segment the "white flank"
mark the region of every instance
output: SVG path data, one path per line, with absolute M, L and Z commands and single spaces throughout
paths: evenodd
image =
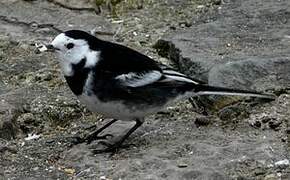
M 150 71 L 150 72 L 142 74 L 133 73 L 133 72 L 127 74 L 123 74 L 116 77 L 116 79 L 120 80 L 122 83 L 124 85 L 132 87 L 138 87 L 147 85 L 153 83 L 157 81 L 161 78 L 162 74 L 158 71 Z
M 176 76 L 172 75 L 168 75 L 164 74 L 167 79 L 164 79 L 164 81 L 168 81 L 173 80 L 187 82 L 191 83 L 198 84 L 198 83 L 192 80 L 185 77 Z

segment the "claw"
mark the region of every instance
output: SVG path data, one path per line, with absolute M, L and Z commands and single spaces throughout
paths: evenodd
M 70 143 L 74 145 L 82 143 L 85 141 L 84 139 L 78 136 L 73 136 L 75 137 L 67 137 L 70 139 Z
M 110 143 L 105 141 L 102 141 L 98 142 L 98 143 L 107 147 L 103 149 L 96 149 L 92 150 L 92 153 L 95 154 L 106 153 L 110 153 L 108 152 L 112 153 L 112 155 L 116 153 L 120 148 L 127 148 L 131 145 L 130 144 L 126 145 L 123 145 L 121 141 L 120 143 L 120 141 L 113 144 Z
M 111 134 L 105 134 L 105 135 L 94 137 L 96 136 L 93 136 L 89 135 L 89 136 L 85 138 L 85 141 L 88 143 L 86 144 L 90 144 L 92 141 L 97 140 L 107 139 L 108 137 L 112 137 L 110 138 L 115 137 Z
M 120 147 L 120 146 L 113 144 L 113 145 L 109 143 L 102 141 L 98 143 L 105 145 L 103 146 L 106 146 L 106 148 L 102 149 L 96 149 L 92 150 L 92 153 L 95 154 L 105 153 L 109 153 L 109 152 L 113 154 L 117 152 Z
M 101 136 L 97 135 L 102 132 L 105 129 L 111 125 L 118 120 L 114 119 L 113 120 L 109 122 L 99 129 L 85 137 L 86 138 L 80 138 L 79 136 L 74 144 L 79 144 L 84 142 L 88 142 L 86 143 L 89 144 L 94 140 L 107 139 L 107 137 L 113 137 L 113 135 L 111 134 L 106 134 Z M 95 126 L 91 126 L 90 128 L 89 126 L 89 129 L 93 127 Z
M 124 147 L 123 145 L 122 147 L 123 142 L 139 127 L 141 126 L 143 122 L 138 119 L 135 119 L 136 123 L 120 140 L 113 144 L 107 143 L 109 142 L 101 141 L 99 143 L 105 146 L 107 146 L 107 148 L 103 149 L 96 149 L 92 151 L 95 154 L 110 152 L 112 153 L 112 155 L 117 152 L 119 148 Z M 127 147 L 130 145 L 125 146 Z

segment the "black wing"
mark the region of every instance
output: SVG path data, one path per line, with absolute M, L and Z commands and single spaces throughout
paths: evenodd
M 204 84 L 203 82 L 190 78 L 183 74 L 178 72 L 173 69 L 166 66 L 158 63 L 152 59 L 130 48 L 117 44 L 109 42 L 104 41 L 100 41 L 100 45 L 98 49 L 101 51 L 100 58 L 101 58 L 98 63 L 97 68 L 102 74 L 108 78 L 113 78 L 117 79 L 125 85 L 133 87 L 138 87 L 142 86 L 147 85 L 156 81 L 162 80 L 162 82 L 171 81 L 186 82 L 196 84 Z
M 106 73 L 110 73 L 115 77 L 119 75 L 131 73 L 131 72 L 136 73 L 141 73 L 139 74 L 145 73 L 151 71 L 157 71 L 161 72 L 160 68 L 154 60 L 134 50 L 124 46 L 110 42 L 102 41 L 98 44 L 100 44 L 99 49 L 101 53 L 100 56 L 100 61 L 98 62 L 97 69 L 104 71 L 106 71 Z

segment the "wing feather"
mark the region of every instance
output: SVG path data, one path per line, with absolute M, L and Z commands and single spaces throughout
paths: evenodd
M 118 76 L 114 78 L 120 81 L 122 85 L 132 87 L 139 87 L 148 85 L 153 83 L 159 80 L 162 76 L 161 72 L 156 70 L 152 70 L 154 71 L 145 72 L 141 73 L 131 72 L 127 74 L 118 75 Z
M 171 81 L 178 81 L 190 83 L 197 84 L 205 84 L 205 83 L 199 80 L 194 79 L 190 78 L 186 75 L 179 72 L 169 67 L 162 64 L 160 64 L 159 67 L 161 68 L 162 72 L 165 77 L 162 81 L 166 82 Z

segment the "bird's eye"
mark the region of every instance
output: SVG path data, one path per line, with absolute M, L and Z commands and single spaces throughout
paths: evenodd
M 66 45 L 67 49 L 71 49 L 75 46 L 74 45 L 73 43 L 69 43 Z

